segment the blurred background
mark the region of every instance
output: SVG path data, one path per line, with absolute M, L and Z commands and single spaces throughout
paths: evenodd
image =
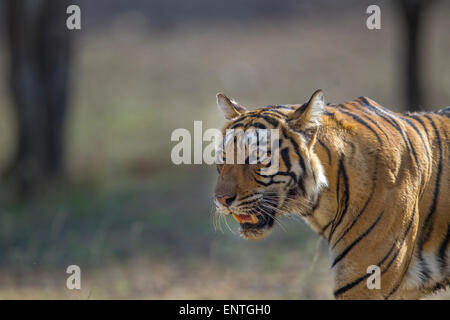
M 221 127 L 225 122 L 215 105 L 215 94 L 220 90 L 249 107 L 304 102 L 318 87 L 324 90 L 327 101 L 339 103 L 364 95 L 393 110 L 434 110 L 450 104 L 450 2 L 409 0 L 386 1 L 326 0 L 304 1 L 249 0 L 207 1 L 158 0 L 152 1 L 100 0 L 95 1 L 3 0 L 0 5 L 1 26 L 0 47 L 0 298 L 129 299 L 330 299 L 332 294 L 326 245 L 301 221 L 285 218 L 268 238 L 258 242 L 248 242 L 237 236 L 237 222 L 230 220 L 223 230 L 215 230 L 212 221 L 213 206 L 212 197 L 216 176 L 215 167 L 205 165 L 173 165 L 170 158 L 172 131 L 177 128 L 193 129 L 194 120 L 202 120 L 204 129 Z M 73 264 L 82 267 L 81 290 L 67 290 L 66 285 L 66 267 Z M 75 3 L 81 7 L 81 30 L 66 30 L 66 7 Z M 374 3 L 381 8 L 381 30 L 368 30 L 366 8 Z M 431 298 L 450 298 L 446 293 Z

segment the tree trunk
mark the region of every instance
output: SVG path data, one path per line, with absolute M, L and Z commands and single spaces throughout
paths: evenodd
M 22 194 L 27 194 L 34 191 L 39 185 L 61 178 L 64 171 L 63 159 L 64 151 L 64 137 L 65 117 L 67 109 L 67 98 L 70 70 L 72 34 L 66 27 L 66 9 L 69 4 L 67 0 L 8 0 L 7 13 L 7 22 L 10 57 L 10 80 L 13 104 L 15 111 L 17 123 L 17 143 L 15 153 L 11 162 L 4 172 L 4 176 L 9 180 L 18 183 Z
M 406 80 L 405 85 L 405 91 L 407 106 L 408 109 L 412 111 L 418 111 L 422 109 L 424 105 L 424 94 L 422 68 L 422 56 L 421 48 L 423 48 L 422 43 L 423 22 L 426 11 L 432 2 L 435 2 L 432 0 L 399 0 L 401 14 L 403 16 L 405 25 L 404 64 Z

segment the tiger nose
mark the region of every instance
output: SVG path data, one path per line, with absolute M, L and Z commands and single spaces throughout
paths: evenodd
M 216 199 L 223 205 L 227 207 L 236 199 L 236 194 L 232 195 L 228 194 L 224 195 L 216 195 Z

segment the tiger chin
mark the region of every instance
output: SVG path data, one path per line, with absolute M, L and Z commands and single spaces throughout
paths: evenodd
M 271 105 L 251 111 L 221 93 L 217 94 L 217 105 L 228 121 L 222 131 L 226 146 L 227 133 L 232 129 L 248 130 L 269 129 L 278 133 L 277 147 L 269 143 L 269 158 L 278 157 L 276 169 L 266 170 L 272 162 L 252 162 L 247 159 L 243 163 L 223 161 L 216 165 L 219 175 L 215 190 L 215 203 L 219 214 L 232 217 L 239 223 L 241 237 L 256 240 L 267 236 L 283 214 L 298 214 L 329 244 L 334 296 L 338 299 L 417 299 L 450 285 L 450 196 L 450 172 L 449 157 L 450 107 L 429 113 L 398 113 L 390 111 L 369 98 L 361 97 L 342 104 L 325 103 L 323 91 L 317 90 L 306 103 L 290 105 Z M 373 268 L 379 268 L 381 284 L 380 288 L 370 289 L 367 281 Z

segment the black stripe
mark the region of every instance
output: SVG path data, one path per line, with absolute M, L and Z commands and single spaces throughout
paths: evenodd
M 335 258 L 331 266 L 331 268 L 332 268 L 349 253 L 352 248 L 357 244 L 372 231 L 381 218 L 384 212 L 382 211 L 372 225 L 365 231 L 359 236 L 345 249 Z
M 413 210 L 413 214 L 411 217 L 406 230 L 403 235 L 401 243 L 398 249 L 391 259 L 387 265 L 385 271 L 384 269 L 383 273 L 386 272 L 395 260 L 398 255 L 399 254 L 402 247 L 411 228 L 413 221 L 415 217 L 416 209 L 416 204 L 417 204 L 416 202 Z
M 261 177 L 266 178 L 271 178 L 273 182 L 278 182 L 273 180 L 273 178 L 275 178 L 277 176 L 288 176 L 293 180 L 296 185 L 297 183 L 297 179 L 296 175 L 292 172 L 278 172 L 271 175 L 267 175 L 261 174 L 257 172 L 255 172 L 255 174 Z M 290 183 L 291 182 L 287 183 L 290 184 Z M 281 183 L 280 181 L 279 183 Z
M 348 111 L 344 110 L 342 109 L 344 108 L 340 108 L 339 111 L 340 112 L 345 114 L 351 117 L 356 121 L 371 131 L 376 137 L 379 143 L 382 144 L 382 142 L 378 134 L 368 123 L 358 116 Z
M 263 111 L 262 115 L 267 115 L 273 117 L 274 117 L 279 120 L 287 119 L 286 118 L 287 115 L 277 110 L 270 109 L 268 110 Z
M 426 115 L 425 116 L 430 122 L 434 130 L 436 138 L 438 143 L 439 157 L 434 190 L 432 203 L 424 221 L 420 238 L 418 244 L 418 258 L 420 263 L 423 267 L 422 274 L 425 276 L 426 280 L 430 278 L 430 271 L 422 255 L 423 246 L 430 236 L 433 229 L 433 225 L 432 223 L 434 214 L 436 210 L 439 195 L 440 187 L 440 180 L 442 173 L 442 142 L 440 137 L 439 132 L 433 120 L 430 116 Z
M 267 129 L 267 128 L 264 124 L 257 122 L 253 123 L 252 122 L 252 126 L 258 129 Z
M 366 275 L 360 277 L 344 286 L 334 291 L 334 296 L 337 297 L 347 291 L 351 289 L 357 285 L 361 282 L 368 278 L 371 274 L 364 274 Z M 395 247 L 396 241 L 394 241 L 394 242 L 390 249 L 387 253 L 376 265 L 379 266 L 387 259 L 392 252 Z
M 263 115 L 258 115 L 258 118 L 262 118 L 263 119 L 273 126 L 276 127 L 279 125 L 279 121 L 269 116 Z
M 290 172 L 291 168 L 291 164 L 289 156 L 289 148 L 285 147 L 287 148 L 282 149 L 281 154 L 283 161 L 284 161 L 288 172 L 284 173 L 284 175 L 289 175 L 296 185 L 297 183 L 298 185 L 297 177 L 294 172 Z M 278 174 L 280 174 L 279 172 Z
M 286 118 L 286 115 L 278 111 L 273 109 L 274 108 L 269 108 L 267 109 L 262 111 L 261 113 L 262 115 L 266 115 L 277 118 L 277 119 L 281 120 Z
M 416 152 L 409 137 L 401 128 L 398 122 L 394 119 L 395 115 L 388 110 L 384 108 L 381 109 L 370 104 L 366 98 L 362 97 L 361 96 L 361 100 L 365 106 L 374 112 L 388 123 L 395 129 L 399 132 L 405 145 L 407 149 L 413 156 L 418 169 L 420 175 L 420 164 L 418 160 Z M 382 112 L 379 111 L 384 111 Z
M 400 117 L 399 115 L 399 118 L 409 124 L 416 132 L 419 136 L 422 141 L 423 144 L 425 149 L 427 150 L 427 154 L 428 152 L 428 146 L 422 134 L 418 128 L 415 125 L 412 121 L 404 117 Z M 429 157 L 429 154 L 428 155 Z
M 428 143 L 426 143 L 424 138 L 421 132 L 420 131 L 412 121 L 404 117 L 398 117 L 410 125 L 416 132 L 419 136 L 421 140 L 427 155 L 428 161 L 430 165 L 429 166 L 430 169 L 432 162 L 431 151 Z M 411 144 L 411 141 L 410 142 Z
M 361 110 L 364 114 L 366 119 L 376 126 L 384 135 L 385 136 L 387 141 L 389 141 L 389 137 L 386 133 L 376 121 L 371 118 L 374 115 L 370 113 L 365 109 L 363 108 L 358 108 L 358 110 Z M 358 101 L 354 101 L 356 102 L 351 102 L 350 104 L 356 107 L 357 106 L 362 107 L 361 103 Z M 344 105 L 343 105 L 344 107 L 346 106 Z
M 429 119 L 434 130 L 436 138 L 438 142 L 439 158 L 437 172 L 436 174 L 435 187 L 432 204 L 430 208 L 429 212 L 425 220 L 426 225 L 431 218 L 431 217 L 434 213 L 436 209 L 439 195 L 440 187 L 440 181 L 442 173 L 442 156 L 443 152 L 442 149 L 442 143 L 439 132 L 432 118 L 427 115 L 424 116 Z
M 284 119 L 286 116 L 287 115 L 275 109 L 271 108 L 270 111 L 272 113 L 274 113 L 283 117 Z M 274 114 L 273 116 L 275 116 Z
M 297 184 L 298 187 L 301 191 L 304 196 L 306 195 L 306 189 L 304 183 L 304 179 L 299 178 Z
M 298 157 L 299 164 L 302 170 L 304 175 L 306 175 L 306 169 L 304 160 L 301 154 L 300 153 L 299 147 L 295 140 L 290 137 L 287 133 L 284 128 L 282 130 L 283 136 L 291 142 L 293 146 L 294 150 Z M 306 195 L 306 191 L 304 183 L 304 179 L 300 176 L 299 175 L 297 184 L 300 190 L 302 191 L 303 195 Z
M 386 272 L 395 260 L 399 253 L 405 241 L 410 229 L 411 229 L 412 223 L 416 214 L 417 202 L 417 200 L 414 204 L 412 217 L 411 217 L 406 231 L 403 236 L 401 244 L 399 248 L 390 261 L 386 267 L 386 268 L 382 273 L 382 274 Z M 397 291 L 405 276 L 408 271 L 410 262 L 411 262 L 411 256 L 410 258 L 407 262 L 406 268 L 405 269 L 397 284 L 395 285 L 388 295 L 384 297 L 385 300 L 389 299 L 390 296 Z
M 336 176 L 336 192 L 335 190 L 336 196 L 336 212 L 332 220 L 332 224 L 328 238 L 328 245 L 330 242 L 331 236 L 332 234 L 330 233 L 334 232 L 334 222 L 335 222 L 338 215 L 339 215 L 340 209 L 340 187 L 341 181 L 340 183 L 341 177 L 339 170 L 339 166 L 338 168 L 338 172 Z
M 244 205 L 252 204 L 260 200 L 258 199 L 260 198 L 256 198 L 254 199 L 245 201 L 241 202 L 240 202 L 238 206 L 241 207 L 246 206 Z
M 281 152 L 281 156 L 286 165 L 287 171 L 290 171 L 291 167 L 291 164 L 289 156 L 289 148 L 285 147 L 287 148 L 282 149 Z
M 258 119 L 262 119 L 269 123 L 270 124 L 275 127 L 278 127 L 279 123 L 280 122 L 276 119 L 272 117 L 276 115 L 272 115 L 270 116 L 266 114 L 248 114 L 244 117 L 240 118 L 233 121 L 233 124 L 231 128 L 242 126 L 242 124 L 240 125 L 238 124 L 245 120 L 247 120 L 253 118 Z
M 427 138 L 428 141 L 429 139 L 429 135 L 428 130 L 424 122 L 419 116 L 413 115 L 408 115 L 412 118 L 419 122 L 423 128 L 426 134 Z
M 333 220 L 330 220 L 322 229 L 322 233 L 327 230 L 330 225 L 331 225 Z
M 331 154 L 330 150 L 327 145 L 323 144 L 325 143 L 319 139 L 316 140 L 319 142 L 319 143 L 325 150 L 327 152 L 329 165 L 331 165 Z
M 335 115 L 334 113 L 328 111 L 324 111 L 323 115 L 329 116 L 334 119 Z M 330 105 L 330 107 L 334 107 L 334 105 Z
M 409 152 L 412 153 L 413 156 L 418 169 L 419 176 L 421 176 L 421 168 L 420 164 L 418 160 L 417 154 L 413 145 L 407 132 L 404 132 L 400 127 L 398 123 L 393 119 L 391 120 L 395 123 L 395 127 L 398 132 L 400 132 L 400 133 L 405 144 Z
M 370 194 L 369 195 L 365 203 L 359 212 L 350 225 L 335 242 L 331 249 L 333 249 L 343 238 L 353 227 L 365 211 L 367 207 L 373 196 L 376 185 L 377 173 L 377 162 L 376 160 L 374 174 L 373 183 Z
M 336 190 L 338 202 L 338 208 L 335 219 L 339 217 L 335 225 L 334 221 L 328 239 L 328 243 L 330 243 L 332 237 L 337 228 L 342 221 L 348 209 L 350 195 L 349 197 L 349 189 L 348 176 L 347 176 L 343 160 L 343 157 L 341 157 L 339 163 L 337 186 Z M 343 194 L 342 198 L 339 197 L 339 193 L 340 177 L 342 175 L 344 186 Z
M 421 116 L 411 115 L 407 115 L 410 117 L 415 120 L 419 122 L 419 123 L 422 127 L 426 135 L 427 139 L 427 140 L 430 144 L 430 139 L 428 130 L 424 122 L 420 117 Z M 432 170 L 432 153 L 430 145 L 428 144 L 427 152 L 428 154 L 429 168 L 429 172 L 433 171 Z M 431 177 L 431 174 L 430 175 Z
M 417 203 L 416 202 L 413 211 L 413 213 L 410 219 L 399 246 L 396 252 L 391 259 L 382 273 L 383 274 L 388 271 L 390 267 L 395 260 L 404 244 L 407 236 L 410 230 L 415 217 Z M 335 297 L 336 297 L 351 289 L 370 276 L 370 274 L 365 274 L 365 275 L 336 290 L 334 293 Z M 397 243 L 397 240 L 395 240 L 387 254 L 375 265 L 381 266 L 386 260 L 392 252 L 395 247 Z
M 444 289 L 444 290 L 447 289 L 448 286 L 450 286 L 450 279 L 445 279 L 439 283 L 436 284 L 432 289 L 433 292 L 437 292 L 436 291 Z
M 282 132 L 283 136 L 291 142 L 294 148 L 294 150 L 297 155 L 299 159 L 299 163 L 302 170 L 305 175 L 306 173 L 306 169 L 304 160 L 300 152 L 300 149 L 297 143 L 293 138 L 289 136 L 284 128 L 282 128 Z
M 391 116 L 393 115 L 392 111 L 388 109 L 387 109 L 381 105 L 377 104 L 376 106 L 372 105 L 373 104 L 369 102 L 366 97 L 362 96 L 357 99 L 357 100 L 361 100 L 365 106 L 372 107 L 378 108 L 377 109 L 385 112 Z
M 244 126 L 244 124 L 239 122 L 240 123 L 236 123 L 231 126 L 230 129 L 234 129 L 239 128 Z
M 242 201 L 256 195 L 257 194 L 259 193 L 252 193 L 248 195 L 240 198 L 239 200 Z
M 258 173 L 260 172 L 255 172 L 255 174 L 263 178 L 272 178 L 278 176 L 276 175 L 285 176 L 289 176 L 293 173 L 289 172 L 280 171 L 273 174 L 269 175 Z
M 274 184 L 279 184 L 283 182 L 279 181 L 273 181 L 273 179 L 267 183 L 264 182 L 257 179 L 253 179 L 256 180 L 254 181 L 263 186 L 267 186 L 266 187 L 271 185 Z

